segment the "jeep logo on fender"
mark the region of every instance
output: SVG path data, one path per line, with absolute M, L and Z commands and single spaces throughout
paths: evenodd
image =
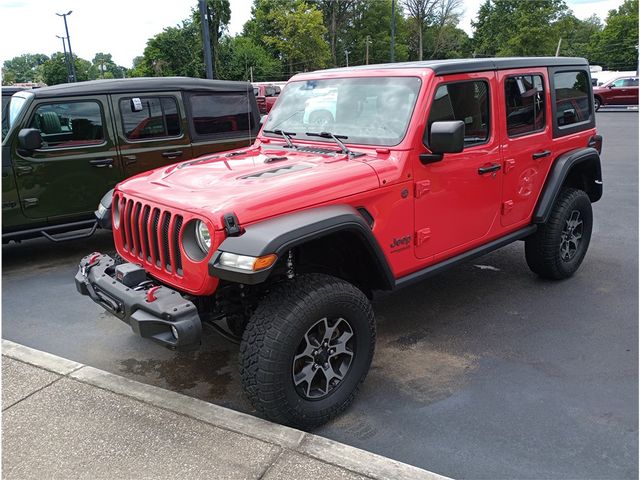
M 409 235 L 398 238 L 394 238 L 391 244 L 390 243 L 390 248 L 395 251 L 397 251 L 409 247 L 411 243 L 411 237 L 412 236 Z

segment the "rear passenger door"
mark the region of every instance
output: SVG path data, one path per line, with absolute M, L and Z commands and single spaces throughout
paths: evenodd
M 535 70 L 511 70 L 498 72 L 498 82 L 502 100 L 501 126 L 506 124 L 505 140 L 503 144 L 503 183 L 501 211 L 501 226 L 507 226 L 527 222 L 532 212 L 550 166 L 555 156 L 550 147 L 552 134 L 549 119 L 550 115 L 549 104 L 549 87 L 545 68 Z
M 43 142 L 42 148 L 32 151 L 22 151 L 15 141 L 12 146 L 12 159 L 21 207 L 26 218 L 47 219 L 69 217 L 70 221 L 75 217 L 87 215 L 94 211 L 101 197 L 121 179 L 122 173 L 119 169 L 116 146 L 110 126 L 111 119 L 106 96 L 98 95 L 90 98 L 46 99 L 33 103 L 22 128 L 35 128 L 40 130 Z
M 259 116 L 252 90 L 233 92 L 195 92 L 187 94 L 187 99 L 194 157 L 206 154 L 250 146 L 254 141 L 259 125 Z
M 163 166 L 192 158 L 192 148 L 186 120 L 185 110 L 180 94 L 172 92 L 159 93 L 155 93 L 111 95 L 112 103 L 116 118 L 116 128 L 120 152 L 126 176 L 129 176 Z

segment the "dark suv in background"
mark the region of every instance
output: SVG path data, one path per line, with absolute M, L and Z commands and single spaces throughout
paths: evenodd
M 59 233 L 95 227 L 94 211 L 102 196 L 123 179 L 148 170 L 206 154 L 251 145 L 258 131 L 260 117 L 251 84 L 245 83 L 174 77 L 103 80 L 61 85 L 19 92 L 12 95 L 8 114 L 3 119 L 2 162 L 2 210 L 3 242 L 43 235 L 51 240 L 60 240 Z M 61 238 L 78 237 L 74 234 Z

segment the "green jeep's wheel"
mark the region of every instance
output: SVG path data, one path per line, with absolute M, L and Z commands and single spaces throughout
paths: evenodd
M 372 307 L 364 294 L 354 286 L 344 281 L 327 275 L 311 274 L 298 276 L 295 280 L 278 285 L 258 307 L 246 326 L 240 349 L 240 367 L 243 386 L 249 398 L 258 411 L 271 420 L 305 429 L 311 429 L 324 423 L 344 410 L 353 400 L 370 367 L 375 345 L 375 325 Z
M 540 226 L 535 234 L 525 240 L 525 254 L 527 262 L 531 270 L 543 278 L 556 279 L 568 278 L 576 272 L 583 260 L 589 245 L 592 229 L 593 219 L 590 199 L 584 191 L 572 188 L 567 188 L 562 191 L 557 199 L 547 223 Z

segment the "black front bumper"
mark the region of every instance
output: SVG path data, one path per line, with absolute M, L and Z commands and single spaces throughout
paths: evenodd
M 171 349 L 178 350 L 191 349 L 200 345 L 202 326 L 196 305 L 182 297 L 180 293 L 164 286 L 154 289 L 153 294 L 149 295 L 150 283 L 138 288 L 130 288 L 115 278 L 115 261 L 107 255 L 93 254 L 85 257 L 81 260 L 78 271 L 75 276 L 75 282 L 78 292 L 91 298 L 109 312 L 131 326 L 133 331 L 144 338 L 148 338 Z

